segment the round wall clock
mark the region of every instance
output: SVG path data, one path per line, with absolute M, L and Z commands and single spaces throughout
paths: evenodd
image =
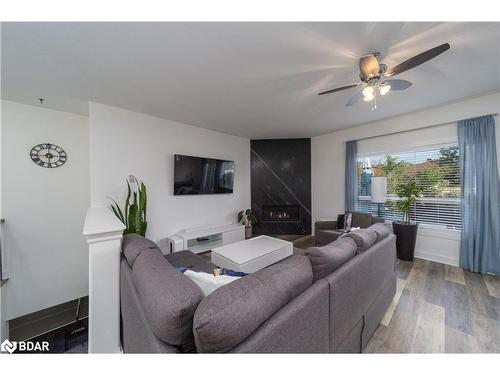
M 33 162 L 38 165 L 42 167 L 49 168 L 56 168 L 61 166 L 65 163 L 67 159 L 67 155 L 65 151 L 60 147 L 56 145 L 49 143 L 43 143 L 33 147 L 30 152 L 30 156 Z

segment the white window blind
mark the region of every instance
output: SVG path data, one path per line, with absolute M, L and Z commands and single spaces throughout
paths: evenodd
M 390 220 L 401 220 L 401 215 L 396 211 L 394 203 L 399 199 L 396 193 L 397 186 L 413 179 L 422 191 L 422 196 L 418 198 L 411 211 L 411 220 L 423 225 L 427 225 L 452 230 L 460 230 L 461 226 L 460 201 L 461 192 L 458 148 L 457 144 L 447 144 L 403 152 L 362 156 L 358 156 L 358 210 L 376 214 L 378 210 L 378 205 L 371 202 L 371 177 L 376 176 L 388 176 L 387 203 L 382 207 L 381 216 Z

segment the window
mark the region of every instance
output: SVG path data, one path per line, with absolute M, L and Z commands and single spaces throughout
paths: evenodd
M 378 205 L 371 202 L 371 177 L 376 176 L 387 176 L 387 203 L 382 206 L 381 216 L 390 220 L 400 220 L 400 214 L 396 211 L 394 202 L 398 200 L 396 189 L 399 184 L 414 180 L 422 191 L 422 196 L 418 198 L 411 211 L 411 220 L 416 221 L 420 224 L 453 230 L 460 230 L 461 226 L 460 199 L 461 194 L 459 160 L 458 148 L 457 143 L 410 151 L 380 155 L 358 156 L 358 210 L 376 214 L 378 210 Z

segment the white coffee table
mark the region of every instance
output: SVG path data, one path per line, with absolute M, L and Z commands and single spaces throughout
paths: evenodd
M 221 247 L 214 248 L 211 253 L 211 262 L 219 267 L 247 273 L 252 273 L 277 262 L 293 254 L 293 246 L 292 242 L 286 241 L 264 235 L 247 240 L 235 242 Z

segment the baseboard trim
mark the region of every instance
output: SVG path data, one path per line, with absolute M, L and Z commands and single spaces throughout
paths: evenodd
M 423 252 L 416 252 L 414 257 L 418 258 L 436 262 L 454 266 L 459 266 L 459 259 L 457 259 L 453 257 L 445 256 L 433 253 Z

